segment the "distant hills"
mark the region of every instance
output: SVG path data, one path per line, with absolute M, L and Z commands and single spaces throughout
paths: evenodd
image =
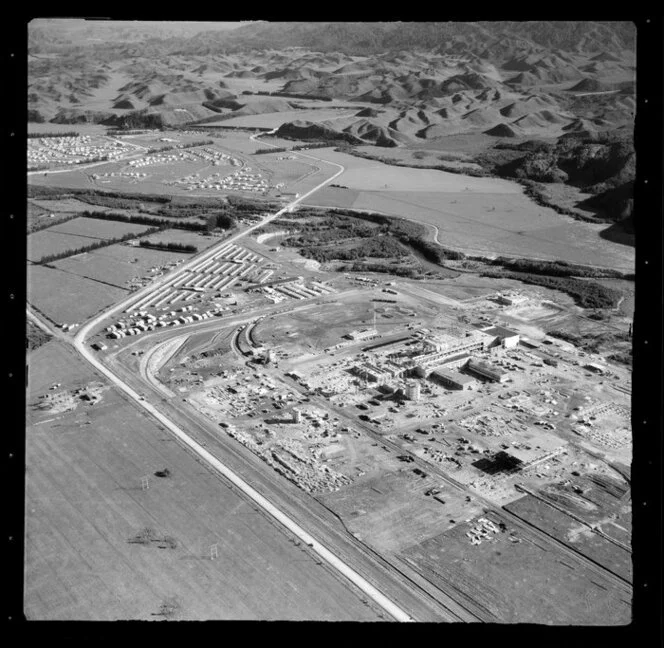
M 635 26 L 629 22 L 551 21 L 523 22 L 519 21 L 461 22 L 374 22 L 268 23 L 264 22 L 252 23 L 224 33 L 206 31 L 193 36 L 182 51 L 192 54 L 213 53 L 221 46 L 229 50 L 303 48 L 326 52 L 332 51 L 353 54 L 373 54 L 390 51 L 439 48 L 439 53 L 473 53 L 484 59 L 500 59 L 543 48 L 575 52 L 618 53 L 625 49 L 635 49 Z
M 28 43 L 32 54 L 60 44 L 111 47 L 141 43 L 159 48 L 162 54 L 204 55 L 238 51 L 274 49 L 279 50 L 296 47 L 318 51 L 365 55 L 392 52 L 401 53 L 407 63 L 409 54 L 413 49 L 436 50 L 440 54 L 472 54 L 489 61 L 524 56 L 546 50 L 563 61 L 568 53 L 595 53 L 598 62 L 619 58 L 623 50 L 635 50 L 635 26 L 629 22 L 557 21 L 433 22 L 307 22 L 198 23 L 37 20 L 30 24 Z
M 600 195 L 620 196 L 618 215 L 632 210 L 624 189 L 634 180 L 633 158 L 614 146 L 602 149 L 602 165 L 612 173 L 595 181 L 574 170 L 569 150 L 584 160 L 598 148 L 583 141 L 606 141 L 615 130 L 630 141 L 635 111 L 635 26 L 628 22 L 490 22 L 314 23 L 258 22 L 245 24 L 179 23 L 127 23 L 45 20 L 29 24 L 28 115 L 31 122 L 98 123 L 130 128 L 180 126 L 218 122 L 268 113 L 288 113 L 281 121 L 273 116 L 263 123 L 280 124 L 279 135 L 303 140 L 338 142 L 343 145 L 443 149 L 451 136 L 472 136 L 485 147 L 535 140 L 558 146 L 546 155 L 522 155 L 519 163 L 499 169 L 501 174 L 544 182 L 562 182 L 582 186 L 598 196 L 592 206 L 612 207 Z M 317 119 L 315 108 L 325 108 L 324 117 Z M 339 108 L 338 116 L 330 117 L 329 107 Z M 300 119 L 291 113 L 305 110 Z

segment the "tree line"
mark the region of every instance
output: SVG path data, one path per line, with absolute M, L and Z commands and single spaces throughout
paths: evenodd
M 194 245 L 175 242 L 151 242 L 146 240 L 142 240 L 139 245 L 144 248 L 168 250 L 169 251 L 177 251 L 191 253 L 196 253 L 199 249 Z
M 543 287 L 564 292 L 574 299 L 575 304 L 583 308 L 594 309 L 607 309 L 614 308 L 617 304 L 621 295 L 620 291 L 613 289 L 591 281 L 570 277 L 557 277 L 527 273 L 498 271 L 486 271 L 481 273 L 481 276 L 506 278 L 518 280 L 524 283 Z
M 294 98 L 308 100 L 332 101 L 332 98 L 324 95 L 309 95 L 298 93 L 292 93 L 277 91 L 273 92 L 263 91 L 252 91 L 246 90 L 240 94 L 244 95 L 277 96 L 277 97 Z
M 69 131 L 67 132 L 36 132 L 28 133 L 27 136 L 28 139 L 33 138 L 45 138 L 68 137 L 78 137 L 79 133 L 75 131 Z
M 149 154 L 160 153 L 169 151 L 173 150 L 184 149 L 192 148 L 202 146 L 206 146 L 214 144 L 214 140 L 201 140 L 188 143 L 182 143 L 178 144 L 170 145 L 160 148 L 149 148 L 147 152 Z
M 44 256 L 36 263 L 42 265 L 48 264 L 68 257 L 106 247 L 132 239 L 137 238 L 136 233 L 129 233 L 122 236 L 110 239 L 100 240 L 82 247 L 76 248 L 72 248 L 56 253 Z M 158 232 L 159 228 L 154 227 L 142 232 L 140 236 L 146 236 Z
M 123 222 L 141 225 L 149 225 L 157 227 L 159 229 L 165 229 L 169 228 L 186 230 L 195 232 L 200 231 L 208 231 L 206 223 L 182 221 L 174 221 L 142 215 L 133 215 L 114 212 L 94 212 L 84 211 L 78 215 L 94 219 Z

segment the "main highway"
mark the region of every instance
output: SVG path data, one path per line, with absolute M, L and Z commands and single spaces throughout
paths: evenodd
M 158 408 L 147 400 L 114 371 L 100 361 L 86 342 L 90 334 L 106 320 L 153 291 L 171 285 L 188 268 L 214 255 L 219 248 L 234 242 L 291 210 L 298 204 L 343 173 L 346 169 L 341 165 L 318 159 L 310 155 L 301 155 L 339 168 L 334 174 L 275 213 L 267 216 L 255 224 L 220 242 L 176 269 L 103 312 L 84 324 L 73 339 L 73 345 L 80 355 L 139 407 L 146 411 L 187 448 L 221 476 L 232 484 L 264 512 L 303 542 L 325 562 L 327 566 L 339 574 L 396 621 L 406 622 L 415 620 L 411 614 L 390 598 L 365 576 L 352 567 L 341 557 L 329 549 L 324 542 L 318 539 L 233 470 Z

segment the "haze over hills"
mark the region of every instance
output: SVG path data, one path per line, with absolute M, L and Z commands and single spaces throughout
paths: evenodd
M 30 25 L 28 119 L 61 123 L 101 123 L 114 126 L 174 126 L 271 113 L 284 113 L 351 102 L 356 112 L 328 119 L 286 119 L 281 131 L 309 139 L 405 148 L 444 148 L 447 138 L 460 135 L 484 137 L 488 143 L 538 138 L 553 144 L 558 138 L 595 138 L 632 125 L 635 108 L 635 31 L 633 23 L 609 22 L 346 23 L 118 23 L 74 21 L 35 21 Z M 490 170 L 497 172 L 504 166 L 496 163 Z

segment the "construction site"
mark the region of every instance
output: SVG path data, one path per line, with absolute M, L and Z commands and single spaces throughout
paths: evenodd
M 444 280 L 423 292 L 417 282 L 366 276 L 316 280 L 301 276 L 277 279 L 285 269 L 245 247 L 231 245 L 185 270 L 177 280 L 131 305 L 120 320 L 107 329 L 104 353 L 113 366 L 124 368 L 183 409 L 209 422 L 219 442 L 240 448 L 281 478 L 334 511 L 357 538 L 379 551 L 389 551 L 433 582 L 439 582 L 421 548 L 448 537 L 471 553 L 495 544 L 515 560 L 530 532 L 584 561 L 603 556 L 606 577 L 628 585 L 630 545 L 623 540 L 631 506 L 625 498 L 597 523 L 583 521 L 569 501 L 545 494 L 571 487 L 577 502 L 584 479 L 619 486 L 628 479 L 631 450 L 629 423 L 629 372 L 623 367 L 585 353 L 515 319 L 505 327 L 508 309 L 540 303 L 538 291 L 501 292 L 465 299 L 443 298 Z M 503 597 L 479 605 L 489 594 L 474 590 L 467 592 L 475 615 L 488 621 L 500 613 Z M 545 522 L 551 515 L 568 517 L 570 533 L 553 534 Z M 599 620 L 629 608 L 613 601 L 594 613 Z M 464 578 L 478 578 L 481 561 Z M 545 565 L 557 579 L 558 562 Z M 147 337 L 129 341 L 121 338 L 142 333 Z M 579 594 L 570 595 L 568 616 Z M 620 568 L 610 563 L 618 551 Z M 604 504 L 587 504 L 598 512 Z M 528 501 L 528 516 L 519 512 Z M 183 326 L 177 333 L 164 327 Z

